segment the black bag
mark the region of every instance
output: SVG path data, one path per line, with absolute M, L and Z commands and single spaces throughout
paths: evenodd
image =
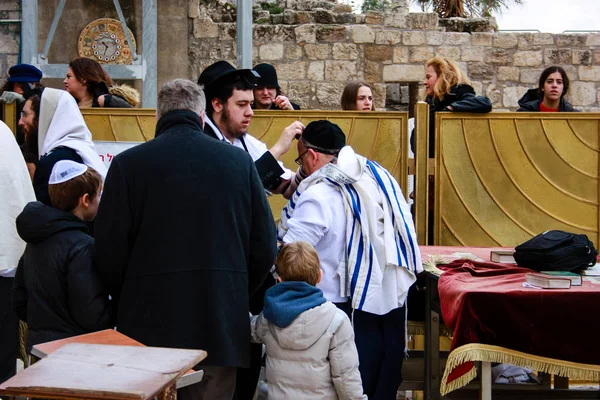
M 558 230 L 550 230 L 536 236 L 516 247 L 514 255 L 515 260 L 520 267 L 528 268 L 538 271 L 565 271 L 578 272 L 590 266 L 595 264 L 598 253 L 593 244 L 585 234 L 576 234 Z

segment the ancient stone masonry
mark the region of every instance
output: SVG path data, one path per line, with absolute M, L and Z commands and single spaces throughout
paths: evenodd
M 16 64 L 18 60 L 19 46 L 19 36 L 20 24 L 12 22 L 8 23 L 3 23 L 2 20 L 18 20 L 20 16 L 19 11 L 19 5 L 17 1 L 13 1 L 11 2 L 0 2 L 0 85 L 4 85 L 5 82 L 8 75 L 8 70 L 11 66 Z
M 388 96 L 398 91 L 388 89 L 395 84 L 420 84 L 424 77 L 424 62 L 432 56 L 442 54 L 451 58 L 467 71 L 476 91 L 491 98 L 496 110 L 516 110 L 519 97 L 535 85 L 540 73 L 547 65 L 558 64 L 565 68 L 571 79 L 570 100 L 576 107 L 586 111 L 600 111 L 600 34 L 557 34 L 526 32 L 498 32 L 493 19 L 456 19 L 440 20 L 434 13 L 410 13 L 406 0 L 388 1 L 383 12 L 370 12 L 365 15 L 354 14 L 348 6 L 325 0 L 280 0 L 263 7 L 256 4 L 254 10 L 253 53 L 254 63 L 269 62 L 276 66 L 283 91 L 306 108 L 339 109 L 341 90 L 349 79 L 367 80 L 374 88 L 377 107 L 384 108 Z M 215 61 L 225 59 L 235 64 L 236 50 L 235 4 L 203 0 L 188 0 L 191 25 L 189 43 L 189 75 L 195 80 L 203 68 Z M 397 96 L 404 97 L 408 92 L 402 91 Z

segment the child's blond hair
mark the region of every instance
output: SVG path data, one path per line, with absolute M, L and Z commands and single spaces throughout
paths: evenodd
M 320 275 L 320 263 L 318 255 L 313 246 L 306 242 L 300 241 L 291 243 L 282 246 L 276 258 L 276 266 L 277 272 L 282 281 L 302 281 L 314 286 L 318 283 Z

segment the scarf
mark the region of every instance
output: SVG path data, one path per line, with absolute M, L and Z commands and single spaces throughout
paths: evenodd
M 339 153 L 337 165 L 329 163 L 302 181 L 294 194 L 282 211 L 278 231 L 278 237 L 281 241 L 289 229 L 288 222 L 292 217 L 299 198 L 305 190 L 316 184 L 328 184 L 336 188 L 342 195 L 344 201 L 346 217 L 346 228 L 345 275 L 340 277 L 340 294 L 345 297 L 350 297 L 352 308 L 376 314 L 383 315 L 404 304 L 409 288 L 416 279 L 416 274 L 423 270 L 411 213 L 398 184 L 388 171 L 376 163 L 354 153 L 351 147 L 346 146 Z

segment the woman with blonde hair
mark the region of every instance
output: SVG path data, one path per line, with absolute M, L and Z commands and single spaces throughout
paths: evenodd
M 351 81 L 344 88 L 341 99 L 341 104 L 342 110 L 369 111 L 375 111 L 371 86 L 365 82 L 357 81 Z
M 435 113 L 439 111 L 469 112 L 478 113 L 486 113 L 492 111 L 492 106 L 491 102 L 487 97 L 477 96 L 466 75 L 454 62 L 443 56 L 437 56 L 427 61 L 426 66 L 426 71 L 424 83 L 426 96 L 425 100 L 429 105 L 430 120 L 429 145 L 429 157 L 434 157 L 435 140 Z M 414 148 L 414 134 L 411 140 L 411 144 Z
M 82 57 L 71 61 L 64 81 L 65 89 L 68 92 L 76 99 L 79 108 L 94 107 L 129 108 L 139 106 L 139 93 L 134 89 L 126 85 L 114 86 L 111 78 L 101 65 L 93 59 Z

